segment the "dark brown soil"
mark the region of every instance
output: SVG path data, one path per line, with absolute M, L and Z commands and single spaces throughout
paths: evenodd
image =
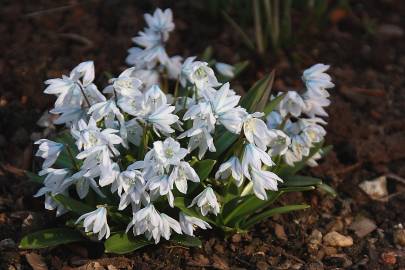
M 404 204 L 405 200 L 405 55 L 405 4 L 400 0 L 351 1 L 349 12 L 338 8 L 331 10 L 325 23 L 320 26 L 310 24 L 304 31 L 296 31 L 295 41 L 276 54 L 272 52 L 260 57 L 247 50 L 235 32 L 219 17 L 209 15 L 197 4 L 186 1 L 102 1 L 35 1 L 2 1 L 0 12 L 0 79 L 0 269 L 45 269 L 44 264 L 50 269 L 309 269 L 405 269 L 405 249 L 394 242 L 397 224 L 405 224 Z M 303 69 L 317 62 L 323 62 L 332 65 L 331 71 L 336 87 L 332 92 L 327 141 L 335 148 L 319 166 L 307 172 L 322 178 L 338 190 L 339 196 L 334 199 L 321 192 L 288 196 L 283 202 L 304 201 L 311 204 L 312 209 L 277 217 L 262 223 L 247 235 L 235 235 L 226 240 L 216 231 L 203 233 L 203 249 L 179 247 L 168 243 L 146 248 L 125 256 L 102 255 L 102 247 L 71 245 L 40 251 L 21 251 L 14 246 L 26 232 L 48 227 L 55 223 L 54 214 L 44 212 L 41 199 L 33 199 L 32 195 L 38 187 L 27 181 L 22 171 L 35 169 L 32 142 L 43 130 L 35 124 L 41 114 L 52 105 L 52 98 L 42 94 L 44 87 L 43 81 L 66 73 L 80 61 L 91 59 L 95 61 L 99 84 L 106 81 L 105 71 L 116 74 L 125 68 L 124 60 L 133 35 L 143 27 L 143 12 L 153 10 L 155 6 L 173 8 L 177 29 L 170 39 L 169 51 L 174 54 L 192 55 L 201 53 L 207 45 L 213 45 L 216 59 L 231 63 L 247 59 L 251 61 L 249 68 L 235 84 L 245 88 L 265 73 L 275 68 L 278 74 L 275 89 L 281 92 L 290 87 L 302 87 L 298 77 Z M 358 188 L 359 182 L 387 175 L 389 196 L 386 202 L 372 200 Z M 314 247 L 312 233 L 317 230 L 324 235 L 333 230 L 353 238 L 354 245 L 344 248 L 332 248 L 322 245 Z M 361 238 L 350 229 L 360 216 L 367 217 L 377 228 Z M 299 25 L 307 15 L 302 12 L 293 12 L 293 25 Z

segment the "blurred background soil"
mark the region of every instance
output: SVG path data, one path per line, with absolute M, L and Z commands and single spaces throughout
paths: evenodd
M 119 0 L 59 1 L 32 0 L 4 1 L 0 3 L 0 235 L 0 269 L 254 269 L 405 269 L 405 213 L 404 208 L 405 196 L 405 4 L 402 0 L 347 1 L 348 8 L 331 7 L 323 24 L 307 25 L 305 29 L 297 30 L 308 14 L 301 12 L 292 12 L 294 40 L 278 52 L 271 50 L 259 56 L 246 48 L 240 38 L 223 18 L 207 11 L 203 1 L 129 1 Z M 213 46 L 215 59 L 232 64 L 244 60 L 250 60 L 249 68 L 232 84 L 240 93 L 266 73 L 276 68 L 275 92 L 303 87 L 300 78 L 302 70 L 317 62 L 328 63 L 336 86 L 331 92 L 332 104 L 329 109 L 329 118 L 327 142 L 335 147 L 318 167 L 309 170 L 308 174 L 319 177 L 338 190 L 338 198 L 333 198 L 319 191 L 288 196 L 281 203 L 305 201 L 313 206 L 309 210 L 276 217 L 262 223 L 247 235 L 235 235 L 226 239 L 216 231 L 203 232 L 203 249 L 187 248 L 166 244 L 148 247 L 125 256 L 103 255 L 101 245 L 85 245 L 75 244 L 39 251 L 17 250 L 18 242 L 25 233 L 55 225 L 54 213 L 44 212 L 42 200 L 31 198 L 38 187 L 24 176 L 24 170 L 37 170 L 32 142 L 43 135 L 43 128 L 37 125 L 38 118 L 52 105 L 53 97 L 43 94 L 44 80 L 66 74 L 81 61 L 95 60 L 97 85 L 105 84 L 107 80 L 106 72 L 116 75 L 126 68 L 124 61 L 133 36 L 144 26 L 143 13 L 153 11 L 155 7 L 172 7 L 176 26 L 168 45 L 169 54 L 187 56 L 201 54 L 208 45 Z M 359 188 L 359 184 L 372 179 L 387 190 L 380 196 L 371 196 Z

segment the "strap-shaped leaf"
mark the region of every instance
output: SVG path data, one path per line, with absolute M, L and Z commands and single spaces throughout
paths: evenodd
M 254 51 L 255 50 L 255 46 L 254 44 L 244 30 L 239 26 L 237 22 L 230 17 L 225 11 L 222 12 L 225 19 L 236 32 L 237 33 L 239 34 L 242 39 L 242 40 L 248 48 Z
M 66 132 L 63 132 L 55 138 L 55 141 L 64 144 L 64 148 L 58 157 L 55 163 L 56 166 L 61 168 L 65 168 L 76 169 L 81 165 L 82 161 L 75 159 L 75 162 L 73 162 L 72 158 L 75 158 L 79 151 L 78 150 L 74 140 L 70 133 L 68 131 L 64 131 Z
M 337 192 L 330 186 L 324 183 L 321 183 L 321 184 L 317 186 L 320 189 L 324 191 L 330 195 L 334 197 L 338 196 L 337 195 Z
M 182 234 L 175 234 L 170 236 L 170 241 L 174 242 L 183 246 L 192 247 L 202 247 L 202 243 L 200 239 L 196 237 Z
M 249 229 L 250 228 L 257 223 L 265 219 L 275 215 L 278 214 L 282 214 L 287 213 L 293 211 L 301 210 L 309 208 L 311 206 L 304 204 L 300 205 L 291 205 L 275 208 L 265 211 L 264 212 L 251 217 L 245 223 L 241 224 L 241 228 L 245 229 Z
M 240 62 L 234 65 L 234 77 L 232 79 L 236 78 L 239 74 L 243 72 L 248 66 L 250 62 L 247 60 Z
M 216 162 L 215 160 L 209 159 L 205 159 L 207 160 L 202 160 L 195 163 L 193 166 L 194 169 L 198 175 L 200 179 L 200 181 L 203 181 L 208 178 Z
M 274 80 L 275 73 L 274 69 L 271 73 L 255 83 L 249 90 L 246 95 L 242 98 L 240 103 L 242 107 L 244 107 L 248 112 L 252 113 L 256 111 L 263 111 L 264 108 L 268 101 L 268 100 Z
M 30 179 L 30 181 L 40 184 L 43 184 L 43 182 L 45 178 L 45 176 L 40 176 L 36 174 L 29 171 L 25 171 L 25 175 Z
M 71 229 L 65 228 L 54 228 L 52 229 L 48 229 L 35 232 L 27 235 L 22 238 L 19 245 L 19 248 L 26 249 L 37 249 L 57 246 L 58 245 L 85 240 L 84 239 L 81 234 L 77 231 Z
M 232 133 L 223 128 L 218 128 L 218 133 L 216 133 L 220 135 L 217 135 L 214 141 L 215 142 L 216 152 L 210 153 L 209 152 L 209 156 L 216 159 L 217 158 L 223 155 L 232 145 L 238 139 L 239 135 L 235 134 Z
M 142 235 L 134 237 L 132 234 L 128 234 L 123 231 L 114 233 L 104 242 L 105 252 L 107 253 L 124 254 L 132 252 L 145 246 L 153 244 L 153 242 L 148 240 Z
M 249 195 L 244 197 L 240 203 L 228 214 L 224 218 L 224 224 L 236 224 L 243 219 L 259 210 L 264 208 L 270 205 L 280 196 L 284 193 L 293 192 L 307 191 L 316 189 L 312 186 L 305 187 L 293 187 L 281 188 L 277 191 L 267 191 L 268 200 L 261 200 L 254 195 L 255 194 Z M 228 202 L 232 204 L 232 201 Z
M 266 115 L 267 115 L 273 111 L 278 105 L 284 97 L 285 95 L 286 94 L 281 94 L 270 101 L 265 107 L 263 111 L 265 114 Z
M 88 205 L 76 200 L 66 196 L 59 194 L 54 196 L 53 195 L 54 200 L 61 204 L 67 209 L 77 214 L 81 215 L 95 210 L 94 208 Z
M 293 175 L 291 176 L 287 176 L 283 179 L 284 181 L 281 186 L 290 187 L 311 186 L 318 186 L 322 184 L 322 180 L 318 178 L 307 176 L 297 175 Z

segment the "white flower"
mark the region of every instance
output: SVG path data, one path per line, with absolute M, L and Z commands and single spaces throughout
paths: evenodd
M 163 196 L 166 195 L 169 204 L 173 209 L 174 205 L 174 197 L 172 192 L 173 186 L 173 181 L 172 183 L 167 175 L 156 175 L 148 180 L 147 186 L 151 192 L 151 199 L 153 200 L 159 197 L 159 196 Z
M 330 100 L 324 97 L 320 96 L 313 96 L 308 94 L 308 92 L 303 94 L 303 98 L 306 106 L 305 107 L 303 111 L 307 115 L 312 118 L 316 116 L 324 116 L 324 117 L 328 116 L 328 115 L 324 108 L 330 105 Z
M 169 182 L 174 182 L 176 187 L 181 193 L 186 194 L 187 192 L 187 180 L 189 180 L 193 182 L 200 182 L 200 178 L 199 177 L 195 171 L 190 165 L 188 162 L 182 161 L 178 163 L 178 165 L 174 167 L 169 177 Z
M 268 114 L 267 119 L 267 125 L 269 129 L 278 129 L 281 124 L 283 120 L 279 112 L 278 112 L 274 110 L 272 112 Z
M 257 117 L 261 117 L 265 114 L 261 113 L 255 113 L 248 115 L 245 119 L 243 125 L 243 131 L 246 138 L 251 144 L 254 144 L 260 148 L 260 149 L 265 150 L 267 146 L 272 138 L 272 135 L 264 121 Z
M 213 111 L 218 117 L 222 114 L 227 112 L 235 107 L 238 103 L 241 97 L 239 95 L 235 95 L 233 91 L 230 88 L 229 82 L 227 82 L 217 91 L 213 95 L 209 97 L 210 103 Z
M 158 243 L 160 241 L 161 231 L 160 229 L 161 217 L 155 208 L 153 204 L 149 204 L 135 213 L 134 213 L 132 221 L 127 226 L 126 232 L 128 232 L 131 227 L 133 227 L 133 232 L 135 236 L 138 235 L 145 234 L 149 241 L 152 237 L 155 239 L 155 243 Z
M 91 84 L 93 81 L 95 77 L 94 66 L 94 62 L 92 61 L 87 61 L 81 63 L 72 70 L 70 74 L 70 78 L 73 80 L 79 80 L 81 77 L 83 86 L 87 86 Z
M 224 76 L 229 78 L 233 78 L 235 74 L 235 67 L 231 65 L 225 63 L 217 62 L 215 65 L 215 67 L 220 74 Z
M 311 67 L 303 72 L 303 74 L 302 78 L 307 88 L 311 94 L 315 95 L 316 96 L 320 95 L 326 97 L 330 96 L 329 95 L 328 93 L 325 89 L 331 88 L 335 85 L 331 82 L 331 78 L 325 71 L 329 69 L 329 65 L 320 64 L 316 64 Z
M 137 146 L 139 146 L 140 145 L 142 136 L 144 131 L 143 132 L 143 127 L 138 123 L 137 119 L 131 119 L 125 123 L 127 132 L 127 140 L 131 143 Z
M 169 240 L 171 235 L 171 230 L 173 230 L 178 234 L 182 234 L 182 230 L 179 222 L 167 215 L 163 213 L 161 213 L 160 216 L 161 216 L 161 220 L 159 228 L 160 230 L 160 235 L 167 240 Z
M 63 185 L 64 181 L 69 173 L 69 170 L 65 169 L 58 169 L 48 168 L 43 170 L 38 173 L 40 176 L 47 175 L 43 182 L 43 186 L 34 196 L 34 197 L 38 197 L 42 196 L 47 193 L 51 193 L 52 195 L 56 195 L 64 192 L 66 189 Z
M 178 116 L 171 113 L 175 110 L 175 106 L 171 106 L 167 104 L 165 104 L 158 108 L 151 114 L 145 118 L 145 120 L 152 124 L 153 128 L 157 134 L 159 130 L 160 131 L 166 133 L 172 133 L 175 131 L 169 126 L 175 123 L 179 120 Z
M 142 85 L 142 81 L 134 76 L 133 74 L 136 68 L 132 67 L 125 70 L 120 74 L 118 78 L 109 79 L 111 80 L 109 81 L 113 84 L 107 87 L 102 91 L 105 93 L 114 94 L 118 94 L 120 98 L 121 97 L 131 98 L 135 98 L 142 95 L 142 94 L 139 89 L 140 89 Z
M 44 93 L 49 94 L 54 94 L 58 97 L 55 103 L 55 108 L 60 108 L 79 107 L 89 101 L 83 94 L 87 92 L 95 96 L 100 97 L 101 95 L 95 86 L 92 82 L 94 79 L 94 64 L 92 61 L 89 61 L 81 63 L 72 70 L 69 77 L 63 75 L 61 79 L 50 79 L 44 82 L 49 86 L 44 90 Z M 89 86 L 90 88 L 86 90 Z
M 280 102 L 278 106 L 279 107 L 279 111 L 282 117 L 284 117 L 288 114 L 290 114 L 295 117 L 296 117 L 300 116 L 303 110 L 305 110 L 305 105 L 304 101 L 300 95 L 295 91 L 288 91 Z
M 86 117 L 86 113 L 80 106 L 70 107 L 72 106 L 67 106 L 65 107 L 61 107 L 53 108 L 50 112 L 50 113 L 55 114 L 59 114 L 61 115 L 57 119 L 52 122 L 55 124 L 67 124 L 68 126 L 72 126 L 72 125 L 85 117 Z
M 63 186 L 63 187 L 67 189 L 70 185 L 75 185 L 76 191 L 80 199 L 84 199 L 87 195 L 90 187 L 94 192 L 101 197 L 105 198 L 105 196 L 101 191 L 98 186 L 96 181 L 93 179 L 98 176 L 96 175 L 91 175 L 91 172 L 88 172 L 84 170 L 80 170 L 64 181 Z
M 55 142 L 45 139 L 41 139 L 37 141 L 33 144 L 39 144 L 39 146 L 38 150 L 35 155 L 45 159 L 42 165 L 42 169 L 45 169 L 50 167 L 54 164 L 62 150 L 63 150 L 64 145 L 60 143 Z
M 241 107 L 235 107 L 237 108 L 233 108 L 226 112 L 222 114 L 218 117 L 218 121 L 229 131 L 235 134 L 239 134 L 242 128 L 245 119 L 247 115 L 247 113 L 245 109 Z
M 207 65 L 209 64 L 205 62 L 195 61 L 190 64 L 190 68 L 185 70 L 183 67 L 183 72 L 186 72 L 188 80 L 193 84 L 199 89 L 209 88 L 212 87 L 216 87 L 220 85 L 215 75 L 213 70 Z
M 169 32 L 173 31 L 175 27 L 174 23 L 173 22 L 173 16 L 172 11 L 170 8 L 166 9 L 163 11 L 159 8 L 154 11 L 153 15 L 149 14 L 145 14 L 144 17 L 147 24 L 150 30 L 161 34 L 163 38 L 163 41 L 167 41 Z
M 198 155 L 199 159 L 202 159 L 208 149 L 211 152 L 215 152 L 216 150 L 213 140 L 213 138 L 209 132 L 206 128 L 197 128 L 199 129 L 194 129 L 196 130 L 191 129 L 185 132 L 178 137 L 180 139 L 185 137 L 189 137 L 188 150 L 190 153 L 194 150 L 198 148 L 199 150 Z
M 193 199 L 191 205 L 187 207 L 191 207 L 195 205 L 199 207 L 201 212 L 203 216 L 206 216 L 209 212 L 215 214 L 213 215 L 217 215 L 220 211 L 220 206 L 213 190 L 211 187 L 208 187 Z
M 204 128 L 211 132 L 215 129 L 216 118 L 214 114 L 211 106 L 210 103 L 206 102 L 201 102 L 191 106 L 183 116 L 183 120 L 193 119 L 193 127 L 188 131 L 192 133 L 192 129 L 196 131 Z
M 174 139 L 170 137 L 163 141 L 157 141 L 153 143 L 153 148 L 155 152 L 156 157 L 159 161 L 159 162 L 165 166 L 172 165 L 179 165 L 180 161 L 181 160 L 187 155 L 188 151 L 185 149 L 180 147 L 180 143 L 174 140 Z
M 180 56 L 173 56 L 168 60 L 166 64 L 166 68 L 168 75 L 169 79 L 173 79 L 175 80 L 179 78 L 181 72 L 182 66 L 182 62 L 183 58 Z
M 179 79 L 182 86 L 185 87 L 187 84 L 187 82 L 189 74 L 191 74 L 194 60 L 196 59 L 196 56 L 194 56 L 186 58 L 182 65 Z
M 303 157 L 307 156 L 309 154 L 310 150 L 306 143 L 301 136 L 297 135 L 291 137 L 291 143 L 289 149 L 284 155 L 284 159 L 287 164 L 291 166 L 293 166 L 295 162 L 301 161 Z
M 261 169 L 263 163 L 264 165 L 270 166 L 274 165 L 274 162 L 272 161 L 270 156 L 263 150 L 259 148 L 252 144 L 246 144 L 242 160 L 242 165 L 243 173 L 247 178 L 251 179 L 251 174 L 250 176 L 249 169 L 252 168 Z
M 311 167 L 319 166 L 318 165 L 317 160 L 318 160 L 322 158 L 322 154 L 323 152 L 321 148 L 318 152 L 311 156 L 311 158 L 309 158 L 306 162 L 307 165 Z
M 150 202 L 149 194 L 146 191 L 146 182 L 141 172 L 137 170 L 126 170 L 128 171 L 121 172 L 119 176 L 118 193 L 120 197 L 120 202 L 117 210 L 124 210 L 131 203 L 133 210 L 139 207 L 141 203 L 146 204 Z
M 238 187 L 242 184 L 243 180 L 243 172 L 241 164 L 237 156 L 232 156 L 229 160 L 221 164 L 221 165 L 215 175 L 216 180 L 217 179 L 221 178 L 222 179 L 227 179 L 232 174 L 232 178 L 236 181 Z
M 302 128 L 302 132 L 301 136 L 306 144 L 310 147 L 315 143 L 321 142 L 326 134 L 326 130 L 321 126 L 317 124 L 308 122 L 303 119 L 300 119 L 299 123 L 303 126 Z
M 147 106 L 151 108 L 151 110 L 156 110 L 157 108 L 167 104 L 167 98 L 165 94 L 160 88 L 158 85 L 153 85 L 146 91 L 143 97 L 144 101 L 146 105 Z
M 274 129 L 270 131 L 274 134 L 274 137 L 270 140 L 269 144 L 269 148 L 270 148 L 268 152 L 271 156 L 284 155 L 288 149 L 289 146 L 291 142 L 291 140 L 283 131 Z
M 85 214 L 79 217 L 75 223 L 76 224 L 83 220 L 84 218 L 83 227 L 85 228 L 85 232 L 89 232 L 91 231 L 95 234 L 99 233 L 98 234 L 98 239 L 100 240 L 105 237 L 107 239 L 110 235 L 110 229 L 107 222 L 107 209 L 104 207 L 100 207 L 94 211 Z
M 198 218 L 190 216 L 187 215 L 182 212 L 180 212 L 179 215 L 179 220 L 182 231 L 186 234 L 192 236 L 194 236 L 194 230 L 197 226 L 198 227 L 205 230 L 206 229 L 208 228 L 211 229 L 211 226 L 206 222 Z
M 255 194 L 259 199 L 263 200 L 267 200 L 267 195 L 266 190 L 271 190 L 275 191 L 278 190 L 277 185 L 277 181 L 282 182 L 284 182 L 277 175 L 271 172 L 262 170 L 254 167 L 252 167 L 250 172 L 251 174 L 251 180 L 253 184 L 253 190 Z

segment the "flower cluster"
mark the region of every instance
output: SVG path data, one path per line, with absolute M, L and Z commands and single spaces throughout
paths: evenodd
M 110 237 L 109 222 L 121 223 L 113 218 L 113 214 L 120 213 L 131 218 L 129 223 L 125 224 L 127 233 L 131 228 L 134 235 L 144 235 L 158 243 L 162 237 L 169 240 L 173 233 L 193 236 L 195 228 L 207 229 L 216 224 L 208 216 L 221 215 L 226 194 L 220 192 L 232 182 L 244 193 L 239 196 L 252 195 L 261 200 L 267 200 L 269 191 L 277 191 L 283 181 L 273 170 L 282 159 L 290 166 L 307 156 L 314 144 L 322 141 L 325 134 L 322 117 L 327 115 L 324 108 L 329 105 L 327 89 L 333 86 L 330 78 L 325 72 L 329 66 L 318 64 L 304 71 L 303 78 L 307 91 L 301 95 L 294 91 L 285 92 L 277 108 L 268 115 L 248 110 L 241 106 L 241 97 L 231 87 L 229 83 L 220 82 L 210 64 L 189 57 L 184 60 L 179 56 L 169 57 L 165 50 L 165 45 L 174 26 L 170 8 L 164 11 L 158 9 L 152 14 L 145 14 L 147 27 L 132 40 L 140 47 L 130 48 L 126 62 L 134 66 L 125 70 L 116 78 L 111 79 L 108 86 L 101 90 L 94 84 L 94 64 L 90 61 L 81 63 L 71 71 L 70 75 L 46 81 L 45 93 L 56 95 L 57 99 L 51 113 L 59 115 L 54 124 L 66 124 L 75 145 L 42 139 L 35 143 L 40 145 L 37 155 L 45 159 L 39 175 L 46 176 L 42 187 L 35 196 L 45 196 L 45 209 L 56 209 L 59 216 L 69 210 L 59 198 L 64 197 L 84 199 L 91 193 L 98 198 L 92 206 L 95 210 L 79 217 L 75 223 L 84 225 L 85 231 L 97 234 L 99 239 Z M 219 147 L 217 139 L 224 134 L 233 135 L 236 141 L 217 157 L 207 176 L 200 172 L 197 165 L 213 156 Z M 232 67 L 218 62 L 216 68 L 229 77 L 234 75 Z M 60 168 L 55 163 L 63 154 L 71 159 L 71 166 Z M 185 208 L 175 203 L 178 198 L 190 198 Z M 177 81 L 176 87 L 171 88 L 169 83 L 162 83 L 169 78 Z M 313 165 L 319 156 L 314 154 L 308 162 Z
M 301 95 L 296 91 L 289 91 L 285 93 L 276 110 L 272 111 L 267 118 L 267 124 L 269 128 L 280 128 L 285 133 L 279 133 L 278 138 L 283 143 L 272 146 L 282 147 L 284 160 L 287 164 L 292 165 L 310 154 L 310 150 L 314 147 L 314 144 L 322 142 L 326 133 L 325 129 L 322 125 L 326 125 L 326 121 L 319 117 L 324 117 L 328 116 L 324 108 L 330 105 L 328 89 L 334 87 L 330 76 L 324 72 L 329 69 L 329 65 L 317 64 L 304 71 L 302 79 L 307 89 Z M 317 166 L 316 160 L 321 158 L 321 148 L 318 152 L 313 154 L 307 161 L 308 166 Z M 285 144 L 286 140 L 289 143 Z

